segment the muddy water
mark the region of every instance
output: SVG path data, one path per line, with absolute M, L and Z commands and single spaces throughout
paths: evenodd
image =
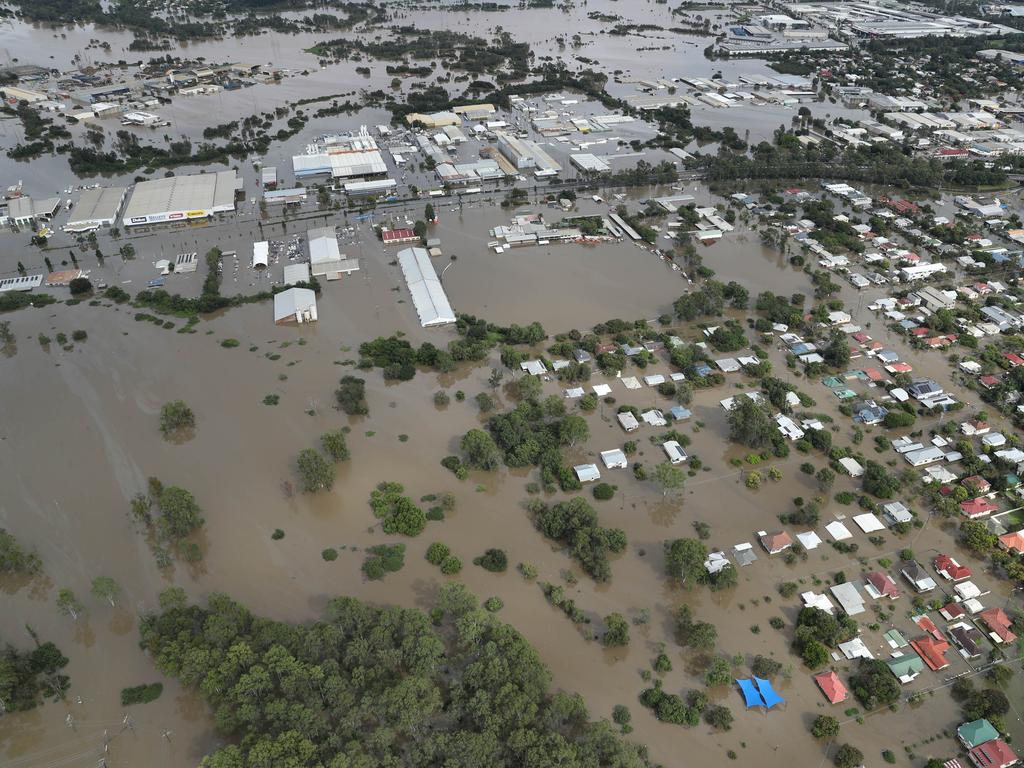
M 692 765 L 709 765 L 729 748 L 769 766 L 817 763 L 822 752 L 807 734 L 807 721 L 825 708 L 808 675 L 789 654 L 785 636 L 767 625 L 774 614 L 792 621 L 797 607 L 773 591 L 782 580 L 830 579 L 834 571 L 858 572 L 850 558 L 823 546 L 794 568 L 766 556 L 740 573 L 740 587 L 724 595 L 668 589 L 662 577 L 662 541 L 691 534 L 694 519 L 712 525 L 711 546 L 727 548 L 771 527 L 793 497 L 814 495 L 794 456 L 781 464 L 786 480 L 751 493 L 725 450 L 721 389 L 697 395 L 689 451 L 708 465 L 673 499 L 617 470 L 604 473 L 620 490 L 614 500 L 597 505 L 602 524 L 625 528 L 630 549 L 614 561 L 612 584 L 597 587 L 535 531 L 522 508 L 525 477 L 499 473 L 458 481 L 437 462 L 455 449 L 458 435 L 481 422 L 471 396 L 486 388 L 487 367 L 390 386 L 369 373 L 369 418 L 351 420 L 331 409 L 331 390 L 358 342 L 385 328 L 444 343 L 449 332 L 419 330 L 409 304 L 399 305 L 385 284 L 397 268 L 373 261 L 354 281 L 327 286 L 317 327 L 295 331 L 272 327 L 266 305 L 238 309 L 186 336 L 131 321 L 129 313 L 98 307 L 58 307 L 11 316 L 20 351 L 1 363 L 8 394 L 0 408 L 3 495 L 0 523 L 41 553 L 48 579 L 28 586 L 7 585 L 0 632 L 22 644 L 26 622 L 72 657 L 70 701 L 0 720 L 0 753 L 10 765 L 87 764 L 98 757 L 107 731 L 110 765 L 191 765 L 218 742 L 202 704 L 170 682 L 158 703 L 131 708 L 133 730 L 123 731 L 119 688 L 161 678 L 136 648 L 136 615 L 154 607 L 157 591 L 174 582 L 199 599 L 215 590 L 227 592 L 262 614 L 293 621 L 310 620 L 336 594 L 419 607 L 429 606 L 443 578 L 422 557 L 430 541 L 445 541 L 466 563 L 462 577 L 480 598 L 498 594 L 506 604 L 501 616 L 525 633 L 551 668 L 557 686 L 582 693 L 595 716 L 609 716 L 613 705 L 624 702 L 633 709 L 636 739 L 650 746 L 652 758 L 673 765 L 684 738 Z M 725 734 L 658 724 L 636 703 L 641 677 L 664 642 L 676 669 L 665 676 L 665 688 L 678 693 L 699 686 L 701 663 L 673 644 L 671 613 L 684 600 L 717 626 L 724 654 L 771 653 L 792 667 L 792 678 L 778 685 L 788 707 L 770 714 L 745 713 L 733 690 L 714 693 L 738 715 L 733 730 Z M 207 518 L 202 566 L 161 573 L 127 515 L 128 500 L 151 474 L 194 491 Z M 366 500 L 375 482 L 400 479 L 413 497 L 450 490 L 457 496 L 457 511 L 408 544 L 406 568 L 381 582 L 362 581 L 362 548 L 391 539 L 376 530 Z M 506 548 L 511 561 L 537 564 L 541 580 L 560 582 L 562 570 L 575 570 L 580 581 L 569 590 L 600 633 L 601 617 L 614 610 L 632 617 L 649 610 L 649 624 L 633 627 L 629 649 L 611 652 L 590 641 L 515 573 L 489 574 L 468 562 L 491 545 Z M 958 723 L 955 706 L 941 690 L 924 704 L 927 717 L 908 708 L 844 726 L 843 737 L 871 754 L 931 736 Z M 348 423 L 351 455 L 330 495 L 286 497 L 292 458 L 326 429 Z M 177 446 L 160 440 L 155 423 L 160 403 L 182 397 L 196 410 L 200 428 L 193 440 Z M 570 319 L 584 325 L 585 304 L 565 288 L 567 309 L 552 310 L 544 289 L 524 296 L 518 321 Z M 588 418 L 593 436 L 570 457 L 582 461 L 625 441 L 607 405 Z M 444 277 L 456 307 L 471 300 L 485 265 L 467 255 Z M 98 574 L 115 576 L 126 592 L 117 610 L 88 597 L 88 583 Z M 52 601 L 59 586 L 73 587 L 89 606 L 78 623 L 57 615 Z M 90 338 L 70 352 L 41 350 L 34 336 L 85 328 Z M 949 549 L 948 535 L 931 526 L 911 536 L 917 552 Z M 650 391 L 629 392 L 615 384 L 619 403 L 663 406 L 664 400 Z M 437 410 L 430 395 L 440 387 L 465 390 L 468 401 Z M 503 255 L 546 260 L 555 276 L 565 253 L 528 249 Z M 891 538 L 879 551 L 860 537 L 862 555 L 880 558 L 905 545 Z M 640 432 L 640 462 L 660 462 L 660 450 Z M 631 301 L 644 309 L 658 292 L 650 276 Z M 823 412 L 836 412 L 819 385 L 805 384 Z M 590 312 L 601 320 L 613 313 L 614 297 Z M 334 564 L 318 558 L 326 545 L 341 550 Z M 489 262 L 495 283 L 505 286 L 505 268 Z M 612 270 L 615 262 L 599 255 L 581 256 Z M 939 755 L 954 751 L 945 739 L 930 747 Z M 881 637 L 869 631 L 865 641 L 881 653 Z M 851 509 L 829 504 L 824 521 Z M 848 443 L 848 423 L 839 416 L 840 442 Z M 939 676 L 922 676 L 915 688 L 938 684 Z M 379 317 L 376 302 L 386 296 L 392 308 Z M 218 346 L 227 336 L 241 340 L 236 350 Z M 271 392 L 281 396 L 277 407 L 260 404 Z M 512 312 L 492 296 L 486 309 Z M 278 526 L 287 532 L 280 543 L 269 538 Z M 896 625 L 910 627 L 899 606 Z

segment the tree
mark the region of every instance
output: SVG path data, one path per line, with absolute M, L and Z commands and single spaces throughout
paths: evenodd
M 474 564 L 478 565 L 486 570 L 493 572 L 504 572 L 507 568 L 507 555 L 503 550 L 491 548 L 486 550 L 482 556 L 474 559 Z
M 464 463 L 471 468 L 489 471 L 497 468 L 500 464 L 501 454 L 491 435 L 481 429 L 471 429 L 461 438 L 460 447 L 464 455 Z
M 602 642 L 605 647 L 620 647 L 628 645 L 629 641 L 629 625 L 626 619 L 620 613 L 612 613 L 605 618 L 606 631 L 602 638 Z
M 576 415 L 570 415 L 563 418 L 559 426 L 559 440 L 562 445 L 574 446 L 577 442 L 582 442 L 587 440 L 589 436 L 589 428 L 587 422 L 583 417 Z
M 99 576 L 92 581 L 91 592 L 95 597 L 108 601 L 113 608 L 121 591 L 120 587 L 113 578 L 106 576 Z
M 685 583 L 689 580 L 699 580 L 707 573 L 704 565 L 707 555 L 707 548 L 697 539 L 684 538 L 670 541 L 665 543 L 665 568 L 667 576 L 681 583 Z
M 890 499 L 899 491 L 900 484 L 898 479 L 887 472 L 884 466 L 876 462 L 868 460 L 865 464 L 865 470 L 862 482 L 863 490 L 881 499 Z
M 723 705 L 714 704 L 708 706 L 703 710 L 704 721 L 716 729 L 725 731 L 730 730 L 734 717 L 730 709 Z
M 884 662 L 874 659 L 861 659 L 858 669 L 850 679 L 850 687 L 859 702 L 868 710 L 882 706 L 886 706 L 898 700 L 900 695 L 900 685 Z
M 816 669 L 827 663 L 830 657 L 828 649 L 824 644 L 817 640 L 812 640 L 803 645 L 801 653 L 801 657 L 806 666 L 810 669 Z
M 436 219 L 436 215 L 434 207 L 429 201 L 425 206 L 424 212 L 426 221 L 431 222 Z
M 763 678 L 772 678 L 782 670 L 782 664 L 774 659 L 758 654 L 752 662 L 751 669 L 754 675 Z
M 194 530 L 204 524 L 200 508 L 193 495 L 185 489 L 175 486 L 163 486 L 160 491 L 157 501 L 160 514 L 157 523 L 159 530 L 164 537 L 173 541 L 177 541 L 187 536 Z
M 753 448 L 760 448 L 770 443 L 775 433 L 775 426 L 771 419 L 765 406 L 745 396 L 740 395 L 735 400 L 733 406 L 728 415 L 728 420 L 731 440 Z
M 814 720 L 811 727 L 811 733 L 815 738 L 824 739 L 833 739 L 839 734 L 840 726 L 839 722 L 836 718 L 826 715 L 817 715 Z
M 985 524 L 979 521 L 966 520 L 960 524 L 960 538 L 965 547 L 978 554 L 983 554 L 992 551 L 996 546 L 998 538 L 995 534 L 989 531 Z
M 78 616 L 84 609 L 82 604 L 71 589 L 63 588 L 59 590 L 56 600 L 56 605 L 60 613 L 71 616 L 73 620 L 77 620 Z
M 835 368 L 843 368 L 849 364 L 851 357 L 848 338 L 841 331 L 834 331 L 831 335 L 828 343 L 822 351 L 822 356 L 827 364 Z
M 834 482 L 836 475 L 834 471 L 828 467 L 823 467 L 816 473 L 815 477 L 818 483 L 818 487 L 822 492 L 827 493 L 831 488 Z
M 504 372 L 500 369 L 496 368 L 492 368 L 491 373 L 488 379 L 488 384 L 492 389 L 496 389 L 501 383 L 504 377 Z
M 365 397 L 365 380 L 351 376 L 345 376 L 340 380 L 339 387 L 335 393 L 339 406 L 347 415 L 365 415 L 369 412 Z
M 322 490 L 330 490 L 333 486 L 336 472 L 335 467 L 328 462 L 316 449 L 308 448 L 300 451 L 296 462 L 299 474 L 306 492 L 316 492 Z
M 176 400 L 164 404 L 161 408 L 160 417 L 160 430 L 165 437 L 181 431 L 195 428 L 196 422 L 194 413 L 184 401 Z
M 668 496 L 669 492 L 677 489 L 681 487 L 685 479 L 685 474 L 681 469 L 668 462 L 664 462 L 655 466 L 654 477 L 656 481 L 662 488 L 664 497 Z
M 885 427 L 890 429 L 911 427 L 915 423 L 915 418 L 913 414 L 902 410 L 893 410 L 888 412 L 884 418 L 883 423 Z
M 833 759 L 836 768 L 857 768 L 863 764 L 864 756 L 862 752 L 858 749 L 849 744 L 843 744 L 838 749 Z
M 41 571 L 42 563 L 37 554 L 28 552 L 19 544 L 15 538 L 4 529 L 0 527 L 0 573 L 11 573 L 29 575 L 33 575 Z
M 79 296 L 90 293 L 93 288 L 91 281 L 87 278 L 83 277 L 78 277 L 71 280 L 69 284 L 69 288 L 71 296 Z
M 694 620 L 690 607 L 684 604 L 677 612 L 676 619 L 677 636 L 681 645 L 699 650 L 710 650 L 715 647 L 717 640 L 717 630 L 711 623 Z
M 321 444 L 325 452 L 335 461 L 345 461 L 349 459 L 349 452 L 344 432 L 339 429 L 326 432 L 321 435 Z
M 705 674 L 705 686 L 712 687 L 728 684 L 732 680 L 731 667 L 728 660 L 719 656 L 712 661 Z

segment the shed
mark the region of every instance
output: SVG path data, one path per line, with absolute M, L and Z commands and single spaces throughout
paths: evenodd
M 864 467 L 851 457 L 844 457 L 839 459 L 839 463 L 851 477 L 861 477 L 864 473 Z
M 686 453 L 678 441 L 672 440 L 664 443 L 662 446 L 671 464 L 679 464 L 685 462 L 688 458 Z
M 855 616 L 865 611 L 865 604 L 859 590 L 856 585 L 851 582 L 846 582 L 830 587 L 830 591 L 846 614 L 850 616 Z
M 314 323 L 318 318 L 315 292 L 309 289 L 293 287 L 274 295 L 274 317 L 276 325 Z
M 620 449 L 613 449 L 601 452 L 600 456 L 606 468 L 626 468 L 628 464 L 627 458 L 624 452 Z
M 598 467 L 594 464 L 574 465 L 574 471 L 580 482 L 593 482 L 599 480 L 601 476 Z
M 634 415 L 628 411 L 617 413 L 617 418 L 622 428 L 627 432 L 632 432 L 639 428 L 639 423 Z

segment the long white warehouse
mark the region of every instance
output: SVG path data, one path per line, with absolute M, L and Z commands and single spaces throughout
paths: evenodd
M 125 226 L 181 221 L 207 218 L 216 213 L 234 211 L 236 191 L 240 188 L 241 181 L 234 170 L 213 173 L 176 176 L 140 182 L 135 186 L 123 213 L 123 222 Z
M 398 251 L 397 258 L 409 288 L 412 299 L 422 327 L 431 327 L 454 323 L 456 318 L 426 250 L 417 246 Z

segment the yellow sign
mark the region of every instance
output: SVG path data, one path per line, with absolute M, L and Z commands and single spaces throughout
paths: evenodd
M 187 211 L 185 215 L 189 218 L 194 218 L 203 217 L 207 215 L 206 211 L 200 210 Z

